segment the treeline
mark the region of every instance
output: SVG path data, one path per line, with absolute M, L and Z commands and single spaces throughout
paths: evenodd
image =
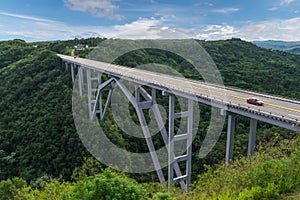
M 46 42 L 38 42 L 30 43 L 33 45 L 39 48 L 45 48 L 54 52 L 64 54 L 70 55 L 75 46 L 79 45 L 83 45 L 86 46 L 86 44 L 88 48 L 79 53 L 84 54 L 86 54 L 87 53 L 105 39 L 106 38 L 96 38 L 80 39 L 76 38 L 73 40 L 58 41 Z

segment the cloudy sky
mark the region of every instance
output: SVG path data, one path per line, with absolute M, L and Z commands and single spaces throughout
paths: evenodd
M 2 0 L 0 8 L 0 40 L 19 38 L 29 41 L 54 40 L 61 39 L 71 39 L 75 37 L 101 36 L 109 38 L 132 38 L 136 39 L 143 38 L 193 38 L 209 40 L 215 40 L 236 37 L 251 41 L 254 40 L 266 40 L 270 39 L 275 40 L 300 41 L 300 0 L 183 0 L 64 0 L 14 0 L 6 1 Z

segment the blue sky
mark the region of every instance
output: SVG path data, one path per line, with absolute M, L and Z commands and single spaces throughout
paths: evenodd
M 193 38 L 209 40 L 228 39 L 228 38 L 237 37 L 247 40 L 266 40 L 271 39 L 275 40 L 300 41 L 300 0 L 183 0 L 64 0 L 12 0 L 1 2 L 0 11 L 0 40 L 19 38 L 29 41 L 35 41 L 65 39 L 71 39 L 75 37 L 85 37 L 98 35 L 110 38 L 131 38 L 135 39 L 146 38 Z

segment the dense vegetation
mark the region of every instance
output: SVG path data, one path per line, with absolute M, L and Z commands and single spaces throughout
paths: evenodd
M 196 199 L 268 199 L 299 199 L 300 195 L 300 140 L 299 136 L 294 140 L 279 140 L 275 139 L 271 142 L 260 147 L 260 151 L 252 157 L 242 158 L 233 162 L 230 166 L 222 165 L 215 170 L 214 170 L 209 167 L 207 172 L 199 175 L 197 183 L 194 184 L 194 189 L 191 193 L 191 197 L 196 197 Z
M 208 42 L 203 44 L 204 48 L 208 51 L 217 65 L 223 77 L 225 85 L 235 86 L 237 87 L 271 94 L 280 95 L 287 97 L 299 99 L 300 95 L 300 83 L 298 78 L 300 74 L 299 61 L 299 56 L 279 51 L 273 51 L 259 48 L 251 43 L 242 41 L 238 39 L 232 39 L 234 40 Z
M 84 150 L 76 134 L 73 123 L 71 109 L 71 95 L 69 74 L 67 74 L 62 66 L 61 62 L 54 53 L 45 49 L 38 49 L 23 41 L 15 40 L 16 41 L 0 42 L 1 56 L 6 59 L 9 64 L 0 68 L 0 81 L 1 79 L 0 94 L 1 98 L 0 103 L 0 180 L 2 180 L 10 177 L 19 176 L 28 181 L 47 174 L 56 177 L 60 175 L 68 179 L 71 176 L 73 168 L 81 164 L 84 156 Z
M 118 174 L 108 169 L 103 171 L 104 166 L 94 161 L 89 153 L 83 147 L 74 127 L 71 108 L 71 99 L 72 89 L 70 76 L 54 52 L 70 54 L 75 45 L 82 44 L 90 47 L 75 53 L 83 58 L 103 39 L 99 38 L 28 44 L 20 40 L 0 42 L 0 97 L 0 181 L 0 196 L 10 200 L 12 196 L 21 195 L 28 199 L 52 199 L 56 198 L 75 199 L 80 196 L 92 199 L 94 195 L 101 195 L 103 191 L 117 191 L 116 196 L 122 192 L 133 194 L 132 199 L 151 198 L 169 198 L 157 185 L 141 185 L 130 178 L 134 178 L 140 182 L 148 182 L 156 179 L 156 173 L 142 174 L 129 174 L 129 178 L 122 174 Z M 209 53 L 218 67 L 226 85 L 299 99 L 300 95 L 300 56 L 283 52 L 267 50 L 238 39 L 232 39 L 223 41 L 198 41 Z M 229 171 L 223 165 L 217 171 L 211 170 L 199 177 L 199 181 L 195 186 L 195 192 L 200 192 L 208 198 L 220 196 L 234 199 L 249 192 L 265 190 L 269 186 L 276 196 L 296 189 L 297 185 L 284 190 L 272 182 L 273 173 L 266 184 L 247 183 L 243 184 L 234 192 L 225 189 L 218 194 L 210 188 L 215 186 L 205 186 L 202 180 L 207 179 L 214 185 L 221 184 L 225 179 L 218 179 L 214 177 L 214 172 L 220 177 L 228 176 L 228 182 L 238 184 L 232 180 L 238 180 L 251 175 L 252 171 L 246 171 L 240 176 L 233 174 L 239 174 L 238 164 L 233 164 Z M 201 76 L 196 73 L 189 63 L 171 53 L 151 49 L 131 52 L 117 59 L 115 63 L 132 67 L 153 62 L 171 66 L 186 77 L 201 80 Z M 219 141 L 211 153 L 203 159 L 198 158 L 199 150 L 209 124 L 210 110 L 208 106 L 200 105 L 202 121 L 193 144 L 193 175 L 194 179 L 205 170 L 204 166 L 209 165 L 214 169 L 215 165 L 223 161 L 225 152 L 226 126 Z M 139 140 L 133 140 L 121 131 L 114 123 L 111 113 L 109 113 L 103 125 L 108 131 L 116 144 L 133 152 L 142 152 L 147 150 L 145 141 Z M 258 170 L 262 167 L 268 168 L 270 165 L 292 167 L 288 164 L 299 155 L 299 149 L 287 154 L 288 161 L 282 159 L 286 153 L 277 148 L 281 156 L 275 157 L 274 161 L 263 153 L 256 158 L 237 161 L 246 164 L 256 159 L 259 161 L 250 170 Z M 258 143 L 264 144 L 277 134 L 280 141 L 285 138 L 292 138 L 297 134 L 265 123 L 259 123 L 258 136 Z M 249 119 L 239 116 L 236 132 L 236 138 L 235 157 L 245 156 Z M 210 195 L 202 192 L 201 187 L 209 189 Z M 125 185 L 122 190 L 118 190 L 117 185 Z M 295 164 L 296 170 L 300 167 Z M 109 197 L 118 199 L 118 196 Z
M 166 193 L 159 183 L 150 183 L 144 184 L 138 183 L 134 180 L 127 177 L 123 174 L 114 172 L 110 169 L 106 169 L 100 173 L 93 173 L 87 176 L 87 162 L 95 164 L 88 166 L 88 169 L 95 172 L 102 168 L 91 159 L 87 160 L 84 166 L 77 169 L 77 173 L 81 174 L 80 178 L 72 182 L 68 182 L 58 179 L 51 179 L 47 177 L 42 177 L 33 182 L 29 185 L 22 179 L 16 178 L 5 180 L 0 182 L 0 198 L 5 200 L 14 199 L 82 199 L 86 200 L 99 199 L 115 200 L 132 199 L 140 200 L 145 199 L 163 200 L 203 199 L 251 200 L 270 199 L 299 199 L 300 191 L 300 134 L 294 140 L 279 140 L 276 138 L 269 143 L 263 146 L 259 146 L 259 151 L 252 157 L 247 157 L 236 160 L 228 166 L 223 164 L 214 169 L 207 165 L 207 172 L 203 173 L 198 176 L 197 181 L 193 184 L 189 193 L 184 194 L 177 188 L 173 188 L 170 194 Z

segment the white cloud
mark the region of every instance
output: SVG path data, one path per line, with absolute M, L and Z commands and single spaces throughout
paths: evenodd
M 46 19 L 42 18 L 25 15 L 23 15 L 12 13 L 0 12 L 1 17 L 0 20 L 0 24 L 4 24 L 3 25 L 0 30 L 0 39 L 10 39 L 19 38 L 29 40 L 27 41 L 48 40 L 69 39 L 73 36 L 78 34 L 82 32 L 82 30 L 90 30 L 94 31 L 95 30 L 100 31 L 99 27 L 77 27 L 69 26 L 61 22 Z M 105 30 L 105 28 L 102 29 Z
M 280 1 L 282 2 L 278 3 L 272 7 L 267 10 L 272 11 L 276 11 L 280 9 L 285 6 L 287 6 L 296 0 L 282 0 Z
M 83 36 L 87 32 L 93 32 L 108 38 L 120 38 L 141 39 L 146 38 L 151 39 L 155 39 L 164 38 L 164 35 L 170 35 L 165 33 L 174 31 L 167 26 L 163 26 L 164 18 L 162 17 L 158 19 L 154 18 L 141 18 L 133 22 L 121 25 L 103 26 L 71 26 L 61 22 L 48 20 L 40 18 L 35 18 L 31 16 L 22 16 L 18 14 L 9 13 L 0 18 L 0 24 L 4 24 L 3 25 L 0 30 L 0 38 L 12 39 L 15 38 L 21 38 L 25 39 L 29 41 L 52 40 L 61 40 L 74 38 L 74 36 Z
M 11 17 L 23 19 L 35 21 L 44 22 L 54 22 L 54 21 L 42 18 L 25 15 L 23 15 L 12 13 L 4 12 L 0 12 L 0 15 Z
M 231 38 L 238 34 L 240 30 L 238 30 L 232 26 L 226 25 L 210 25 L 203 27 L 199 28 L 198 30 L 175 27 L 166 26 L 164 18 L 157 19 L 153 18 L 142 18 L 138 20 L 128 24 L 120 25 L 112 27 L 113 31 L 111 35 L 115 38 L 134 39 L 183 39 L 192 38 L 210 40 L 226 39 Z
M 206 25 L 208 26 L 204 27 L 202 31 L 200 31 L 196 34 L 196 38 L 198 39 L 207 40 L 211 40 L 226 39 L 231 38 L 238 34 L 239 32 L 237 29 L 232 26 L 226 25 Z
M 222 9 L 217 9 L 212 11 L 212 12 L 225 14 L 239 11 L 239 8 L 224 8 Z
M 244 25 L 238 27 L 226 24 L 204 25 L 200 25 L 196 27 L 187 28 L 170 26 L 169 21 L 163 17 L 157 18 L 141 18 L 133 22 L 124 24 L 107 26 L 71 26 L 62 22 L 54 21 L 37 17 L 17 14 L 13 13 L 6 13 L 0 12 L 1 17 L 0 20 L 0 39 L 6 39 L 21 38 L 29 41 L 52 40 L 58 40 L 71 39 L 75 36 L 80 36 L 87 32 L 93 32 L 108 38 L 153 39 L 191 38 L 210 40 L 228 39 L 229 38 L 236 37 L 248 40 L 265 40 L 274 39 L 272 40 L 300 41 L 300 17 L 283 20 L 275 20 L 256 22 L 245 22 Z
M 249 40 L 270 40 L 270 39 L 274 40 L 299 41 L 300 39 L 300 34 L 299 36 L 300 28 L 300 18 L 290 18 L 292 19 L 282 20 L 277 20 L 267 21 L 255 23 L 251 23 L 241 28 L 240 29 L 240 33 L 244 33 L 239 35 L 241 38 Z
M 110 19 L 119 20 L 123 20 L 124 16 L 115 13 L 115 11 L 119 9 L 119 7 L 113 4 L 113 0 L 64 0 L 65 5 L 70 9 L 75 11 L 88 12 L 92 14 L 93 16 L 98 17 L 102 17 Z
M 282 0 L 281 3 L 281 5 L 288 5 L 293 2 L 295 1 L 293 0 Z
M 140 19 L 129 24 L 127 24 L 111 27 L 112 32 L 108 36 L 116 35 L 119 38 L 144 39 L 160 39 L 183 38 L 192 38 L 210 40 L 230 39 L 234 37 L 250 41 L 255 40 L 271 40 L 300 41 L 300 17 L 294 18 L 283 20 L 274 20 L 258 22 L 246 22 L 242 27 L 237 27 L 225 24 L 223 25 L 212 25 L 200 26 L 197 28 L 178 28 L 167 26 L 163 18 L 159 19 L 152 18 L 148 19 Z
M 243 39 L 248 41 L 259 40 L 275 40 L 296 41 L 300 41 L 300 17 L 296 17 L 298 18 L 294 18 L 283 20 L 275 20 L 256 22 L 247 22 L 243 25 L 239 27 L 232 26 L 228 25 L 212 25 L 200 26 L 196 29 L 185 29 L 184 33 L 190 37 L 206 40 L 212 40 L 229 39 L 234 37 Z
M 131 39 L 182 39 L 191 38 L 191 31 L 186 29 L 174 28 L 175 27 L 166 26 L 165 23 L 167 20 L 163 17 L 162 17 L 158 19 L 154 18 L 141 18 L 131 23 L 122 25 L 113 26 L 112 28 L 113 32 L 108 36 L 111 37 L 116 38 Z
M 136 21 L 134 21 L 131 23 L 126 24 L 122 25 L 117 25 L 113 27 L 114 30 L 116 34 L 112 37 L 131 39 L 140 39 L 145 38 L 158 39 L 159 37 L 159 29 L 162 25 L 163 20 L 161 19 L 149 18 L 151 19 L 145 18 L 141 18 Z
M 280 8 L 275 6 L 268 9 L 270 11 L 275 11 L 279 9 Z
M 207 6 L 211 7 L 215 5 L 214 4 L 210 2 L 197 2 L 199 3 L 195 3 L 194 6 L 196 7 Z
M 205 2 L 205 5 L 210 6 L 214 6 L 214 4 L 209 2 Z

